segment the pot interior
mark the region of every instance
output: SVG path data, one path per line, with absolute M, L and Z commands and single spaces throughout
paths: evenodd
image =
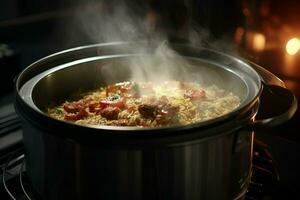
M 153 61 L 153 58 L 145 55 L 118 55 L 120 56 L 93 57 L 84 59 L 58 66 L 48 70 L 39 75 L 39 80 L 34 84 L 31 97 L 34 104 L 39 110 L 45 112 L 49 106 L 53 106 L 68 100 L 78 98 L 80 93 L 113 83 L 133 80 L 134 81 L 150 81 L 154 82 L 172 80 L 197 82 L 206 87 L 214 84 L 218 87 L 223 89 L 236 95 L 241 99 L 241 103 L 240 107 L 244 105 L 256 95 L 258 91 L 258 86 L 251 82 L 249 78 L 243 71 L 231 69 L 231 67 L 225 66 L 219 63 L 199 58 L 187 57 L 173 58 L 172 62 L 159 62 Z

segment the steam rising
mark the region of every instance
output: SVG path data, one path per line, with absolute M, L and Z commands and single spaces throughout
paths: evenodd
M 162 34 L 154 31 L 154 25 L 149 19 L 145 18 L 147 16 L 142 16 L 135 12 L 131 9 L 122 1 L 118 1 L 118 3 L 112 5 L 100 4 L 93 5 L 82 9 L 86 11 L 77 18 L 81 23 L 85 32 L 92 41 L 96 43 L 103 42 L 130 41 L 137 41 L 157 39 L 164 40 L 165 38 L 159 34 Z
M 201 84 L 211 84 L 211 77 L 207 77 L 207 75 L 213 76 L 214 82 L 219 81 L 218 85 L 225 84 L 219 74 L 207 68 L 197 68 L 197 73 L 195 73 L 195 66 L 181 56 L 168 45 L 168 31 L 158 25 L 161 18 L 160 14 L 155 12 L 146 6 L 133 9 L 133 5 L 128 5 L 123 1 L 118 1 L 111 4 L 95 4 L 89 7 L 83 8 L 85 14 L 79 16 L 79 21 L 88 37 L 95 43 L 100 43 L 122 41 L 145 41 L 137 45 L 134 45 L 134 49 L 126 49 L 130 52 L 137 52 L 145 56 L 136 56 L 130 59 L 129 63 L 130 69 L 130 79 L 134 81 L 151 81 L 155 82 L 169 80 L 195 80 Z M 198 27 L 196 28 L 187 24 L 183 24 L 183 29 L 175 31 L 175 35 L 180 35 L 186 39 L 184 41 L 198 47 L 208 47 L 218 49 L 221 47 L 222 51 L 232 51 L 232 46 L 225 42 L 214 41 L 207 30 L 202 29 Z M 114 79 L 116 71 L 111 69 L 114 67 L 109 64 L 101 68 L 101 72 L 108 79 Z

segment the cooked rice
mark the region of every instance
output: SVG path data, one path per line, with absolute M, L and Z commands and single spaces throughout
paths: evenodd
M 170 105 L 179 107 L 179 109 L 175 116 L 171 116 L 172 119 L 166 122 L 162 123 L 158 117 L 150 118 L 145 117 L 139 112 L 138 107 L 145 99 L 149 98 L 149 94 L 145 93 L 141 89 L 141 95 L 137 98 L 128 98 L 126 101 L 126 106 L 118 114 L 117 119 L 110 120 L 94 112 L 90 112 L 88 108 L 84 108 L 88 114 L 85 118 L 73 121 L 76 123 L 86 125 L 102 125 L 125 126 L 157 127 L 168 125 L 185 125 L 193 123 L 200 122 L 219 117 L 230 112 L 239 106 L 240 102 L 240 98 L 230 92 L 226 92 L 214 85 L 204 88 L 196 82 L 188 83 L 188 88 L 195 90 L 201 89 L 205 91 L 205 97 L 195 101 L 184 96 L 185 89 L 179 88 L 180 82 L 176 81 L 171 82 L 166 82 L 158 84 L 146 83 L 138 83 L 141 85 L 149 84 L 153 86 L 154 93 L 150 93 L 155 98 L 166 97 Z M 53 117 L 60 120 L 65 120 L 67 113 L 63 106 L 67 103 L 75 103 L 66 101 L 65 103 L 48 109 L 48 114 Z M 98 90 L 84 94 L 82 98 L 98 102 L 106 98 L 106 88 L 101 86 Z M 128 108 L 134 108 L 133 110 L 129 110 Z

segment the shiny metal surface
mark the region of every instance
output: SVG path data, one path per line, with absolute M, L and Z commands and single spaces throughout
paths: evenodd
M 235 199 L 245 191 L 250 180 L 253 134 L 249 131 L 241 132 L 235 132 L 207 141 L 193 141 L 193 145 L 186 143 L 180 143 L 170 146 L 166 145 L 158 146 L 133 148 L 128 146 L 105 148 L 100 146 L 86 146 L 51 135 L 43 133 L 28 124 L 24 128 L 24 137 L 27 172 L 34 186 L 44 199 L 118 199 L 122 200 L 155 199 L 190 200 L 203 199 L 220 200 Z
M 23 101 L 41 115 L 40 117 L 48 117 L 44 112 L 49 105 L 58 103 L 63 101 L 79 91 L 85 91 L 93 88 L 96 86 L 132 79 L 132 73 L 141 66 L 131 67 L 133 57 L 137 57 L 141 60 L 148 55 L 139 53 L 140 46 L 146 43 L 134 43 L 118 42 L 120 43 L 103 44 L 99 44 L 75 48 L 51 55 L 34 63 L 21 73 L 17 81 L 17 90 Z M 266 119 L 255 123 L 252 128 L 277 125 L 291 118 L 295 112 L 297 107 L 297 101 L 294 94 L 285 88 L 284 83 L 276 76 L 252 62 L 207 49 L 191 47 L 187 45 L 169 44 L 173 49 L 187 61 L 191 64 L 187 69 L 179 65 L 172 66 L 171 74 L 173 78 L 181 80 L 186 80 L 199 82 L 204 85 L 213 83 L 226 90 L 231 91 L 239 96 L 242 102 L 239 108 L 219 119 L 225 118 L 234 113 L 240 112 L 254 100 L 261 92 L 263 82 L 266 88 L 273 93 L 279 93 L 284 94 L 289 101 L 282 103 L 286 109 L 280 113 Z M 148 65 L 149 71 L 156 71 Z M 214 123 L 215 119 L 204 123 Z M 270 85 L 275 85 L 281 86 L 275 88 Z M 182 75 L 181 71 L 187 72 Z
M 17 90 L 21 96 L 25 96 L 32 92 L 23 88 L 26 82 L 32 89 L 40 81 L 38 85 L 49 86 L 41 89 L 58 90 L 62 90 L 62 84 L 65 85 L 63 89 L 73 88 L 73 92 L 77 92 L 78 88 L 89 88 L 93 85 L 98 84 L 105 84 L 131 78 L 132 73 L 135 69 L 131 66 L 133 57 L 141 57 L 140 60 L 147 56 L 147 51 L 144 53 L 140 53 L 141 45 L 148 45 L 142 42 L 140 43 L 121 42 L 117 43 L 100 44 L 80 47 L 53 54 L 34 63 L 21 73 L 17 81 Z M 259 92 L 261 85 L 261 80 L 258 74 L 247 63 L 226 54 L 202 48 L 198 48 L 186 45 L 182 45 L 170 44 L 170 48 L 173 49 L 186 60 L 195 64 L 187 69 L 186 74 L 180 73 L 183 67 L 178 64 L 172 67 L 170 74 L 175 79 L 192 80 L 209 84 L 213 83 L 218 85 L 225 89 L 235 92 L 245 101 L 245 104 Z M 58 94 L 54 93 L 54 97 L 46 96 L 50 98 L 58 98 Z M 147 66 L 150 71 L 157 68 L 151 68 L 151 66 Z M 52 86 L 44 85 L 46 84 L 52 84 Z M 156 44 L 153 48 L 155 51 Z M 152 55 L 149 51 L 148 55 Z
M 259 100 L 262 90 L 262 79 L 251 66 L 237 58 L 218 52 L 181 45 L 175 45 L 174 49 L 191 62 L 196 63 L 196 67 L 192 67 L 188 77 L 179 77 L 183 80 L 190 80 L 208 82 L 212 81 L 207 79 L 197 79 L 197 74 L 204 72 L 208 75 L 217 75 L 218 79 L 212 80 L 215 84 L 234 92 L 242 98 L 241 106 L 232 112 L 219 118 L 186 126 L 157 128 L 117 127 L 95 127 L 81 126 L 52 119 L 44 112 L 49 103 L 62 101 L 80 88 L 86 90 L 98 85 L 128 80 L 129 74 L 127 58 L 136 55 L 135 44 L 127 43 L 93 45 L 69 50 L 55 54 L 34 63 L 21 73 L 16 83 L 17 96 L 16 101 L 16 109 L 23 121 L 27 171 L 35 189 L 45 200 L 60 199 L 118 199 L 123 200 L 130 199 L 163 199 L 182 200 L 205 199 L 237 199 L 243 197 L 250 179 L 253 137 L 252 129 L 259 106 Z M 293 113 L 289 113 L 279 120 L 273 116 L 271 122 L 281 123 L 288 120 Z
M 92 45 L 65 51 L 49 56 L 34 63 L 21 73 L 17 81 L 17 91 L 26 107 L 30 107 L 38 115 L 46 120 L 52 120 L 45 112 L 48 106 L 61 102 L 80 91 L 86 91 L 101 85 L 123 81 L 132 80 L 132 75 L 142 67 L 139 65 L 132 65 L 132 59 L 136 57 L 139 61 L 150 55 L 139 53 L 140 45 L 145 43 L 124 43 L 120 43 Z M 228 118 L 243 112 L 253 105 L 258 97 L 262 89 L 260 77 L 248 64 L 228 55 L 210 50 L 183 45 L 173 45 L 169 44 L 181 57 L 178 64 L 175 62 L 171 69 L 166 71 L 162 70 L 162 74 L 156 72 L 157 68 L 147 65 L 143 70 L 150 71 L 153 79 L 165 75 L 174 80 L 193 81 L 206 85 L 214 84 L 225 90 L 233 92 L 241 98 L 241 105 L 232 112 L 211 120 L 195 124 L 198 126 L 202 126 L 214 123 Z M 133 130 L 129 127 L 118 127 L 119 130 Z M 182 59 L 190 64 L 181 67 Z M 92 127 L 102 129 L 103 126 Z M 136 127 L 132 129 L 140 129 Z

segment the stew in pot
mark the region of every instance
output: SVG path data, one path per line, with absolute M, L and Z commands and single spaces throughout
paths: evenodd
M 88 125 L 132 126 L 147 127 L 156 127 L 174 125 L 184 125 L 203 121 L 216 118 L 230 112 L 239 106 L 240 102 L 239 97 L 214 85 L 207 87 L 203 87 L 199 84 L 195 82 L 169 81 L 159 83 L 147 82 L 122 82 L 105 86 L 93 91 L 82 94 L 80 99 L 76 101 L 66 101 L 60 105 L 48 109 L 48 114 L 56 119 L 63 120 L 72 121 L 79 124 Z

